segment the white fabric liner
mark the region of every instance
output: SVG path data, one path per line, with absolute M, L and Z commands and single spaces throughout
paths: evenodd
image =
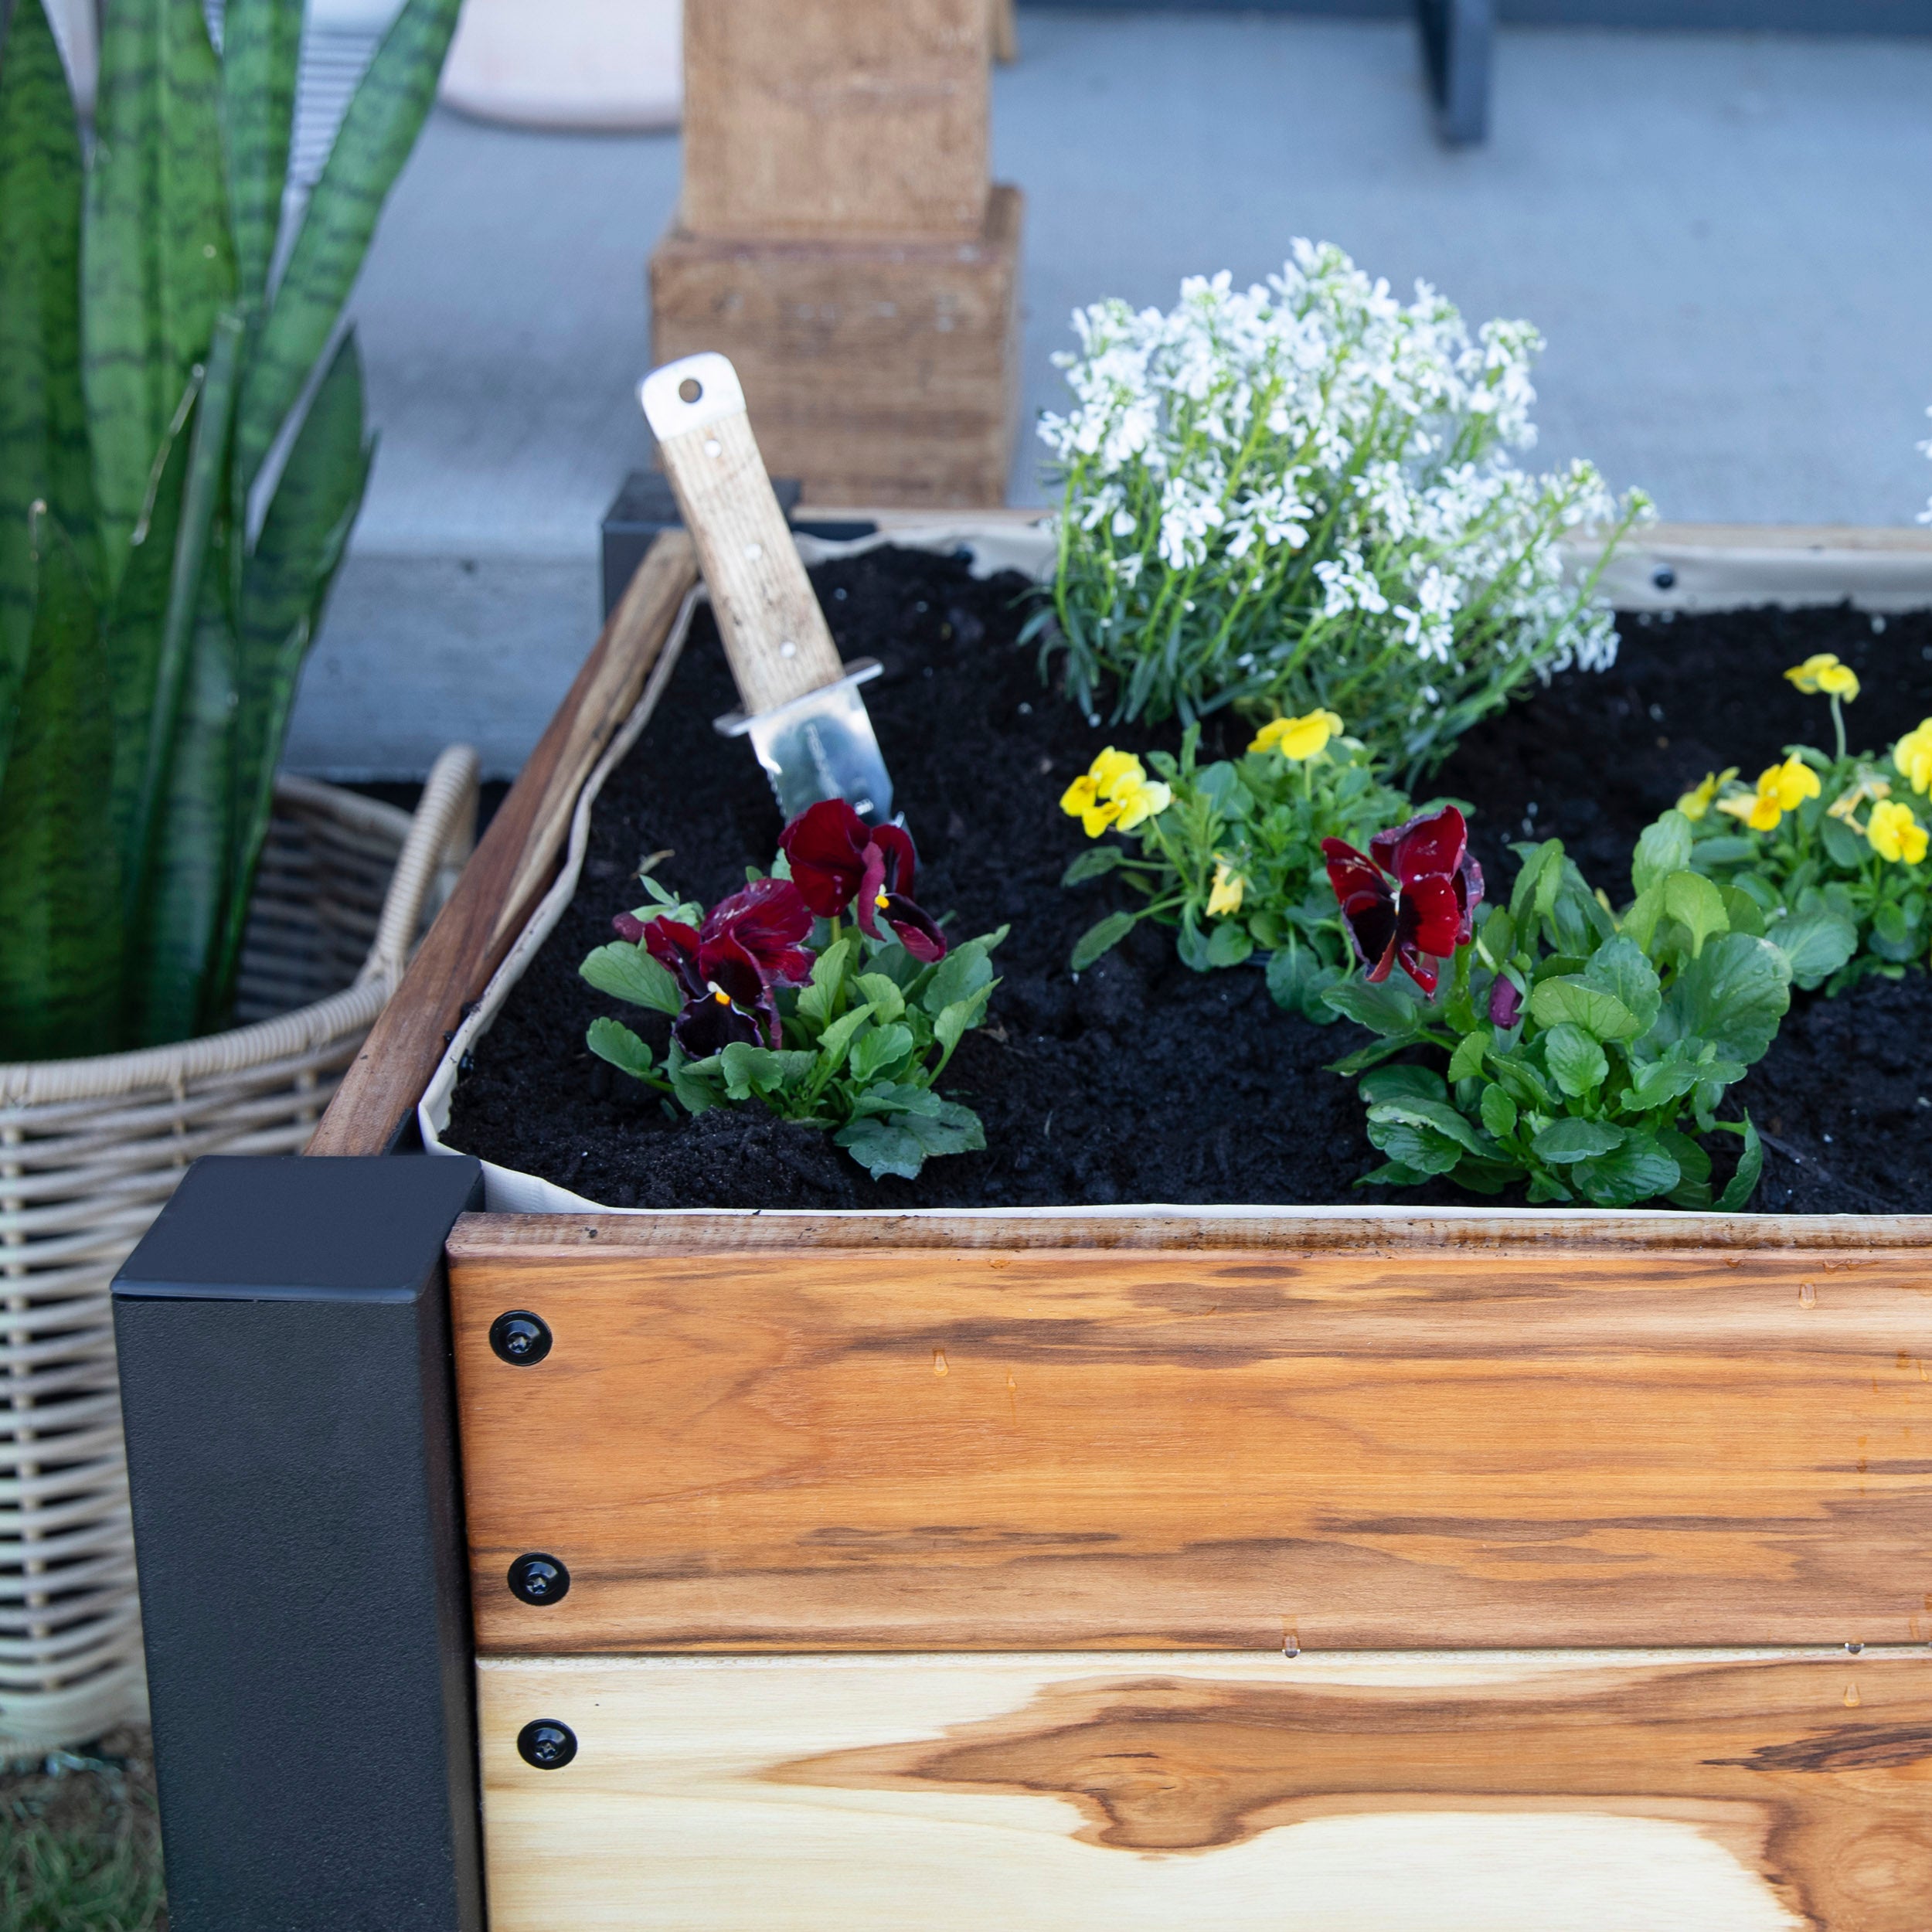
M 1621 607 L 1717 609 L 1768 603 L 1832 604 L 1848 599 L 1858 608 L 1882 611 L 1932 607 L 1932 549 L 1881 550 L 1823 544 L 1803 548 L 1645 543 L 1641 532 L 1604 577 L 1600 588 Z M 641 697 L 587 781 L 575 808 L 563 867 L 499 968 L 477 1006 L 454 1035 L 417 1108 L 423 1145 L 431 1154 L 462 1154 L 444 1140 L 460 1061 L 492 1024 L 529 962 L 572 901 L 587 849 L 591 812 L 606 781 L 641 734 L 673 672 L 703 588 L 687 597 Z M 808 566 L 889 546 L 942 555 L 965 553 L 973 575 L 981 579 L 1010 570 L 1044 582 L 1055 570 L 1057 544 L 1051 520 L 1029 525 L 979 522 L 968 515 L 837 543 L 800 535 L 794 539 Z M 488 1211 L 529 1213 L 693 1214 L 716 1209 L 648 1209 L 607 1206 L 530 1174 L 482 1162 Z M 968 1210 L 1003 1219 L 1060 1216 L 1075 1207 L 1083 1214 L 1140 1216 L 1168 1213 L 1199 1219 L 1277 1213 L 1302 1219 L 1362 1216 L 1361 1206 L 1267 1209 L 1132 1204 L 1099 1209 L 1071 1203 L 1065 1206 Z M 1432 1209 L 1431 1216 L 1539 1216 L 1540 1209 Z M 1668 563 L 1678 579 L 1667 593 L 1654 583 L 1655 570 Z M 1681 1219 L 1667 1210 L 1633 1210 L 1616 1218 Z M 879 1213 L 958 1215 L 960 1209 L 880 1209 Z M 828 1216 L 854 1210 L 786 1210 Z M 1571 1209 L 1572 1215 L 1607 1215 L 1611 1210 Z

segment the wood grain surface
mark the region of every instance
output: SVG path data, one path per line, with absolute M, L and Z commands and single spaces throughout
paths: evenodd
M 697 576 L 694 551 L 682 532 L 670 532 L 654 542 L 560 706 L 489 825 L 384 1012 L 380 1015 L 328 1108 L 307 1151 L 311 1155 L 366 1155 L 389 1151 L 406 1124 L 468 1002 L 478 998 L 554 874 L 583 781 L 638 699 Z
M 658 450 L 696 552 L 729 662 L 747 714 L 760 715 L 837 682 L 843 670 L 838 649 L 776 498 L 746 413 L 736 409 L 702 425 L 661 438 Z
M 1019 410 L 1019 292 L 1022 200 L 1016 189 L 995 185 L 972 238 L 885 242 L 739 239 L 675 230 L 662 238 L 650 264 L 653 362 L 661 364 L 706 349 L 728 354 L 739 372 L 759 445 L 774 472 L 801 478 L 805 501 L 905 505 L 996 505 L 1003 502 Z
M 478 1674 L 492 1932 L 1925 1932 L 1932 1905 L 1932 1657 L 1826 1655 L 1225 1658 L 992 1658 L 485 1660 Z M 579 1750 L 563 1770 L 532 1770 L 515 1749 L 522 1726 L 539 1717 L 570 1725 Z
M 460 1227 L 450 1251 L 478 1645 L 491 1653 L 696 1649 L 1254 1648 L 1926 1641 L 1932 1632 L 1932 1278 L 1923 1247 L 1666 1247 L 1546 1236 L 1557 1216 L 1481 1217 L 1488 1239 L 1433 1241 L 1389 1217 L 1379 1243 L 1297 1247 L 648 1247 L 652 1220 L 617 1248 L 586 1220 L 573 1243 L 495 1240 L 488 1216 Z M 536 1311 L 556 1337 L 540 1366 L 509 1368 L 488 1349 L 489 1321 L 509 1308 Z M 533 1549 L 561 1557 L 573 1579 L 565 1599 L 536 1609 L 509 1594 L 509 1564 Z
M 707 0 L 685 9 L 682 226 L 697 235 L 737 238 L 971 240 L 983 220 L 988 184 L 988 63 L 993 19 L 988 0 Z

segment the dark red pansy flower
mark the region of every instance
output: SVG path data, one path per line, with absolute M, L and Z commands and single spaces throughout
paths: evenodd
M 672 1024 L 672 1036 L 692 1059 L 706 1058 L 735 1041 L 778 1047 L 783 1036 L 772 984 L 751 952 L 728 933 L 707 940 L 689 925 L 662 917 L 645 924 L 644 941 L 648 952 L 675 976 L 684 994 L 684 1005 Z
M 911 898 L 917 864 L 911 838 L 897 826 L 869 827 L 847 801 L 838 798 L 815 804 L 789 824 L 780 838 L 794 883 L 813 913 L 828 918 L 838 917 L 853 903 L 859 924 L 868 937 L 883 938 L 877 923 L 881 917 L 913 957 L 927 964 L 943 958 L 948 947 L 942 931 Z
M 753 958 L 764 977 L 780 985 L 801 985 L 809 979 L 815 959 L 799 944 L 810 934 L 813 913 L 794 883 L 775 878 L 757 879 L 719 903 L 707 914 L 699 934 L 701 947 L 729 937 Z
M 1448 959 L 1471 935 L 1471 913 L 1483 897 L 1481 867 L 1468 855 L 1466 824 L 1457 808 L 1446 807 L 1372 838 L 1369 855 L 1337 838 L 1322 841 L 1328 875 L 1356 952 L 1372 984 L 1385 981 L 1397 961 L 1425 994 L 1434 994 L 1440 976 L 1429 959 Z
M 613 928 L 621 938 L 634 944 L 644 943 L 647 923 L 632 913 L 624 912 L 614 916 L 612 921 Z

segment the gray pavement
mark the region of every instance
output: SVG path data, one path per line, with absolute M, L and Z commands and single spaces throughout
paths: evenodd
M 1108 293 L 1165 305 L 1183 274 L 1227 267 L 1242 280 L 1266 274 L 1297 233 L 1335 240 L 1400 290 L 1427 277 L 1471 317 L 1526 315 L 1549 338 L 1539 379 L 1543 461 L 1587 454 L 1676 520 L 1905 524 L 1932 494 L 1932 469 L 1919 454 L 1932 375 L 1932 41 L 1505 27 L 1498 39 L 1492 140 L 1481 151 L 1445 151 L 1429 133 L 1413 31 L 1403 22 L 1254 15 L 1025 12 L 1022 62 L 995 81 L 995 168 L 1026 190 L 1025 393 L 1027 419 L 1060 397 L 1050 361 L 1073 305 Z M 468 736 L 506 773 L 532 743 L 597 627 L 596 523 L 622 474 L 646 451 L 631 390 L 648 352 L 643 264 L 676 204 L 677 141 L 518 134 L 437 116 L 386 215 L 356 301 L 381 447 L 369 502 L 298 707 L 289 758 L 298 768 L 375 776 L 420 770 L 441 741 Z M 1031 437 L 1015 457 L 1013 501 L 1043 498 Z

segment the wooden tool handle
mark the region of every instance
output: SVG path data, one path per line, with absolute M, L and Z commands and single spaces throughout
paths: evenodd
M 689 356 L 655 370 L 641 385 L 640 398 L 710 592 L 725 649 L 747 714 L 755 716 L 825 687 L 842 676 L 842 662 L 773 490 L 746 413 L 741 387 L 730 361 L 720 354 Z

